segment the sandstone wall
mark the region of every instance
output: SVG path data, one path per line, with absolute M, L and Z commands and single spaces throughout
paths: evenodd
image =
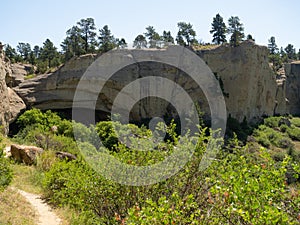
M 10 88 L 6 85 L 6 81 L 5 81 L 7 76 L 11 76 L 12 73 L 10 65 L 8 62 L 5 62 L 4 54 L 0 52 L 0 97 L 1 101 L 0 108 L 0 124 L 4 129 L 4 133 L 7 134 L 8 132 L 9 127 L 9 123 L 13 122 L 16 119 L 20 112 L 26 108 L 26 106 L 21 98 Z
M 207 64 L 211 69 L 223 81 L 224 92 L 229 96 L 225 98 L 228 114 L 241 121 L 245 118 L 249 121 L 254 121 L 265 115 L 273 115 L 277 113 L 283 114 L 287 112 L 286 106 L 285 87 L 285 83 L 278 83 L 275 73 L 271 70 L 268 61 L 268 51 L 266 47 L 257 45 L 249 41 L 242 43 L 239 47 L 221 46 L 212 50 L 198 51 L 197 53 Z M 72 60 L 68 62 L 56 72 L 52 74 L 41 75 L 29 80 L 25 80 L 15 88 L 16 92 L 23 98 L 27 105 L 36 107 L 42 109 L 65 109 L 72 108 L 74 92 L 77 86 L 79 80 L 87 68 L 96 59 L 96 55 L 86 55 Z M 152 75 L 162 76 L 174 81 L 183 87 L 193 99 L 200 103 L 200 107 L 205 111 L 208 117 L 210 113 L 208 105 L 202 92 L 193 81 L 181 71 L 173 67 L 167 65 L 156 63 L 138 63 L 130 66 L 121 70 L 105 85 L 104 94 L 100 95 L 97 104 L 96 109 L 106 112 L 110 112 L 113 103 L 113 99 L 122 88 L 131 81 L 141 77 Z M 173 111 L 170 109 L 170 105 L 165 102 L 158 100 L 151 100 L 146 104 L 153 112 L 172 115 Z M 133 113 L 136 119 L 152 116 L 145 109 Z M 90 94 L 95 94 L 92 90 Z M 162 51 L 160 50 L 150 50 L 153 51 Z
M 300 61 L 288 64 L 285 65 L 286 86 L 287 110 L 288 112 L 293 115 L 300 115 Z
M 229 95 L 225 99 L 228 113 L 233 117 L 241 121 L 245 116 L 247 120 L 255 120 L 264 115 L 274 115 L 276 109 L 276 105 L 282 103 L 280 98 L 280 103 L 275 99 L 280 97 L 280 93 L 276 95 L 277 89 L 276 76 L 270 68 L 267 57 L 268 51 L 266 47 L 257 45 L 250 41 L 246 41 L 237 47 L 221 46 L 215 49 L 198 52 L 199 56 L 203 59 L 215 74 L 220 77 L 224 85 L 224 92 Z M 285 107 L 281 105 L 278 108 L 283 111 Z

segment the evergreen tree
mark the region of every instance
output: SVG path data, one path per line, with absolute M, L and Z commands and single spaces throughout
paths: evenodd
M 147 32 L 143 34 L 147 37 L 149 41 L 150 46 L 148 47 L 152 48 L 156 48 L 157 46 L 157 42 L 159 42 L 161 38 L 160 37 L 160 36 L 155 30 L 153 26 L 150 26 L 146 27 Z
M 213 34 L 213 38 L 212 42 L 217 43 L 215 44 L 220 44 L 226 42 L 226 26 L 224 22 L 222 16 L 221 18 L 220 14 L 217 14 L 216 17 L 213 18 L 212 28 L 213 29 L 209 32 Z
M 196 43 L 196 38 L 195 40 L 196 33 L 193 28 L 191 24 L 190 23 L 180 22 L 177 25 L 179 29 L 176 40 L 179 45 L 187 46 L 191 46 L 192 44 Z
M 36 45 L 36 47 L 35 45 L 33 49 L 33 53 L 35 57 L 35 58 L 39 58 L 40 51 L 40 47 Z
M 174 38 L 172 36 L 170 31 L 163 31 L 163 36 L 162 34 L 161 40 L 165 42 L 166 43 L 170 43 L 174 44 Z
M 133 43 L 133 47 L 138 48 L 136 49 L 147 48 L 147 43 L 146 39 L 144 35 L 140 34 L 141 35 L 138 35 L 135 39 Z
M 108 25 L 106 25 L 101 29 L 99 30 L 100 34 L 99 37 L 100 51 L 105 52 L 106 52 L 116 47 L 117 46 L 116 41 L 114 37 L 111 33 L 112 32 L 108 29 Z
M 55 67 L 53 66 L 57 66 L 60 64 L 59 55 L 57 51 L 57 49 L 52 42 L 48 39 L 45 39 L 47 40 L 43 43 L 43 47 L 41 48 L 40 55 L 40 59 L 46 61 L 47 61 L 48 68 Z
M 255 40 L 251 34 L 248 34 L 247 36 L 247 40 L 249 40 L 255 42 Z
M 28 61 L 29 59 L 29 55 L 31 51 L 31 47 L 29 43 L 24 43 L 20 42 L 22 43 L 18 43 L 17 48 L 17 50 L 21 56 L 24 61 Z
M 8 44 L 7 44 L 5 48 L 5 52 L 6 58 L 7 56 L 10 60 L 12 64 L 13 63 L 17 62 L 17 53 L 15 49 Z
M 118 37 L 116 40 L 116 43 L 117 47 L 122 49 L 127 47 L 127 44 L 124 38 L 119 39 Z
M 82 38 L 81 31 L 79 27 L 78 26 L 74 26 L 68 30 L 66 31 L 67 36 L 64 40 L 61 45 L 63 52 L 65 56 L 65 60 L 67 60 L 73 57 L 74 56 L 79 56 L 85 53 L 84 45 L 84 41 Z
M 268 41 L 269 42 L 268 44 L 268 48 L 271 55 L 273 55 L 279 52 L 277 51 L 279 50 L 276 43 L 275 38 L 273 35 Z
M 293 60 L 295 60 L 297 58 L 296 55 L 296 50 L 292 44 L 288 44 L 288 46 L 284 49 L 287 55 L 288 59 Z
M 91 53 L 95 52 L 96 44 L 97 46 L 96 37 L 96 29 L 95 25 L 94 20 L 93 18 L 85 18 L 87 19 L 82 19 L 76 24 L 80 27 L 79 28 L 81 35 L 81 39 L 83 40 L 84 50 L 85 53 Z
M 234 47 L 238 46 L 243 39 L 244 37 L 244 28 L 242 23 L 240 23 L 240 21 L 239 17 L 235 16 L 233 16 L 229 18 L 228 23 L 229 24 L 228 29 L 228 33 L 231 34 L 230 41 L 231 46 L 235 46 Z

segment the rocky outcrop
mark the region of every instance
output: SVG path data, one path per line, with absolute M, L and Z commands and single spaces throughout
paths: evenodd
M 73 96 L 79 80 L 86 70 L 88 66 L 92 64 L 96 58 L 96 55 L 92 54 L 74 58 L 69 61 L 62 67 L 54 73 L 39 75 L 31 79 L 26 80 L 14 89 L 22 98 L 29 107 L 33 106 L 37 108 L 44 109 L 62 109 L 71 108 L 73 103 Z
M 11 73 L 7 74 L 6 79 L 6 83 L 10 88 L 18 86 L 18 85 L 24 81 L 24 77 L 28 74 L 28 68 L 30 67 L 23 64 L 16 63 L 11 65 Z
M 257 120 L 265 115 L 284 114 L 287 112 L 286 106 L 285 85 L 284 80 L 281 83 L 276 80 L 276 75 L 271 69 L 268 62 L 268 51 L 266 47 L 257 45 L 249 41 L 245 41 L 239 46 L 234 48 L 226 45 L 221 46 L 217 48 L 206 50 L 196 52 L 207 64 L 222 84 L 228 114 L 241 121 L 245 118 L 249 121 Z M 21 96 L 28 106 L 33 106 L 42 109 L 71 109 L 73 102 L 74 92 L 81 77 L 92 62 L 96 59 L 96 55 L 86 55 L 71 60 L 54 73 L 50 74 L 41 75 L 21 83 L 14 89 Z M 205 111 L 207 115 L 211 114 L 203 93 L 193 80 L 183 72 L 178 69 L 171 66 L 159 63 L 149 62 L 144 62 L 131 65 L 118 71 L 106 84 L 102 94 L 99 95 L 96 109 L 105 112 L 110 112 L 114 99 L 123 87 L 138 78 L 158 75 L 174 81 L 185 89 L 194 101 L 199 102 L 201 109 Z M 173 114 L 172 106 L 160 99 L 154 100 L 146 100 L 146 104 L 151 110 L 153 114 Z M 148 114 L 146 109 L 141 109 L 137 111 L 133 110 L 132 114 L 135 119 L 145 118 L 153 116 Z M 153 51 L 165 51 L 163 50 L 150 50 Z
M 25 163 L 27 165 L 31 165 L 35 163 L 36 161 L 37 156 L 43 152 L 43 149 L 35 146 L 29 146 L 13 144 L 11 146 L 10 152 L 11 150 L 11 157 L 16 161 L 21 163 Z
M 12 73 L 11 68 L 9 62 L 6 62 L 5 59 L 4 54 L 0 52 L 0 97 L 1 101 L 0 106 L 0 126 L 3 126 L 4 130 L 5 135 L 6 134 L 8 133 L 9 125 L 12 122 L 16 119 L 20 112 L 26 108 L 26 106 L 23 101 L 12 89 L 7 86 L 6 82 L 6 78 L 7 76 L 11 76 Z
M 285 65 L 284 72 L 285 70 L 286 84 L 286 97 L 288 101 L 287 106 L 287 110 L 290 114 L 299 116 L 300 114 L 300 61 L 296 61 Z
M 222 80 L 224 91 L 228 97 L 225 97 L 226 104 L 228 113 L 233 117 L 240 121 L 244 119 L 244 117 L 248 120 L 255 120 L 264 115 L 273 115 L 279 108 L 275 105 L 282 104 L 282 100 L 278 103 L 279 94 L 277 94 L 277 88 L 276 75 L 270 68 L 268 61 L 268 50 L 266 47 L 257 45 L 250 41 L 245 41 L 239 46 L 234 48 L 229 46 L 221 46 L 211 50 L 199 51 L 198 54 L 207 64 L 215 74 L 217 76 Z

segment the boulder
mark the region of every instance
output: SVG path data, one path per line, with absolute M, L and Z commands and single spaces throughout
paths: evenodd
M 56 152 L 56 157 L 62 160 L 73 161 L 71 160 L 76 160 L 77 158 L 76 156 L 72 154 L 67 152 L 63 152 L 59 151 L 60 152 Z
M 35 163 L 36 159 L 37 156 L 43 152 L 43 149 L 35 146 L 30 146 L 13 144 L 11 146 L 11 156 L 15 161 L 19 162 L 24 163 L 27 165 L 31 165 Z

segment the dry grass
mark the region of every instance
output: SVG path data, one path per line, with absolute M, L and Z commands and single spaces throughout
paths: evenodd
M 29 203 L 19 194 L 16 191 L 9 188 L 2 192 L 0 192 L 0 224 L 3 225 L 34 225 L 38 219 L 38 216 L 35 211 Z
M 12 164 L 12 168 L 14 173 L 14 176 L 13 181 L 11 186 L 18 189 L 23 190 L 30 193 L 37 194 L 42 196 L 43 194 L 43 190 L 41 184 L 43 174 L 39 171 L 38 171 L 36 166 L 28 166 L 21 164 Z M 70 222 L 72 218 L 75 213 L 73 210 L 66 208 L 54 208 L 54 212 L 62 219 L 62 221 L 61 225 L 70 225 Z M 0 225 L 3 225 L 1 220 L 0 218 Z M 11 200 L 12 202 L 13 197 L 12 195 Z M 21 225 L 23 225 L 23 223 L 18 223 Z M 26 225 L 28 223 L 24 223 Z
M 18 189 L 23 190 L 30 193 L 37 194 L 42 194 L 41 180 L 43 175 L 37 171 L 37 170 L 35 166 L 28 166 L 21 164 L 12 164 L 13 173 L 13 177 L 12 186 Z
M 193 49 L 197 51 L 198 50 L 211 50 L 219 47 L 221 45 L 210 44 L 206 44 L 208 45 L 195 45 L 194 44 Z

